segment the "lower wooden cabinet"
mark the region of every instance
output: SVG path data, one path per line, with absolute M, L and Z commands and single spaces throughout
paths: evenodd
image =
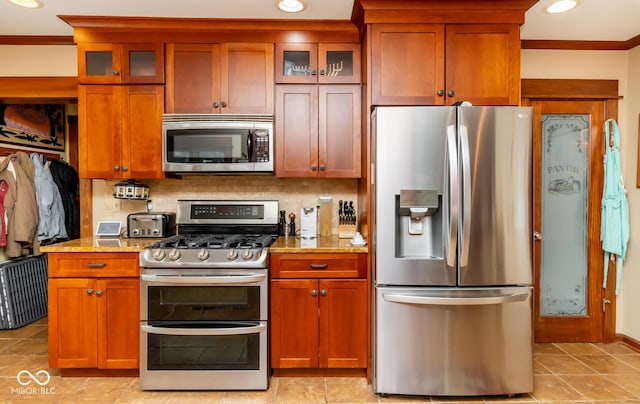
M 137 369 L 139 365 L 139 274 L 137 253 L 49 253 L 48 312 L 48 336 L 49 366 L 53 368 L 72 369 Z
M 366 264 L 363 258 L 367 254 L 348 254 L 348 257 L 340 258 L 341 254 L 273 254 L 271 261 L 272 278 L 271 283 L 271 367 L 276 368 L 367 368 L 367 345 L 368 325 Z M 357 273 L 362 274 L 363 278 L 357 279 L 341 278 L 327 279 L 323 277 L 341 276 L 353 276 L 348 267 Z M 292 279 L 277 279 L 284 274 Z

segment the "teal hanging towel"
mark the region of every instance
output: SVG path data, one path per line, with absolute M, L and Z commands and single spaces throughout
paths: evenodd
M 622 177 L 619 148 L 620 144 L 620 135 L 617 123 L 614 119 L 606 119 L 604 131 L 606 136 L 604 170 L 604 183 L 602 199 L 601 235 L 602 247 L 604 251 L 604 275 L 603 288 L 606 288 L 609 260 L 616 258 L 616 295 L 619 293 L 622 273 L 622 264 L 625 258 L 629 236 L 629 209 Z

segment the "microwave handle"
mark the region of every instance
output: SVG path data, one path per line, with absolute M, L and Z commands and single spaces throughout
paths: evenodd
M 254 150 L 253 151 L 255 144 L 255 140 L 256 134 L 255 136 L 255 131 L 249 129 L 249 133 L 247 137 L 247 148 L 248 160 L 251 162 L 255 161 Z

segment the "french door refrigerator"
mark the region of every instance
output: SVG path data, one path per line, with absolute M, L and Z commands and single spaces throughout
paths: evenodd
M 382 394 L 457 396 L 517 394 L 533 392 L 532 333 L 532 109 L 520 107 L 461 107 L 377 107 L 372 113 L 372 233 L 371 254 L 375 289 L 372 295 L 373 383 L 375 392 Z

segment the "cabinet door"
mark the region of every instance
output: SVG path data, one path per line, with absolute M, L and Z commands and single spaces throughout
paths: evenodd
M 220 113 L 220 66 L 219 61 L 220 49 L 218 44 L 167 44 L 166 57 L 166 113 Z
M 49 366 L 53 368 L 94 368 L 98 365 L 96 352 L 97 334 L 97 305 L 95 297 L 95 280 L 87 278 L 61 278 L 48 280 L 48 342 Z
M 273 45 L 259 43 L 251 44 L 234 43 L 221 45 L 221 53 L 220 68 L 221 72 L 220 99 L 221 113 L 230 114 L 238 114 L 242 113 L 253 114 L 273 114 L 273 90 L 274 86 Z
M 135 309 L 139 306 L 140 283 L 138 279 L 101 279 L 96 282 L 95 299 L 97 303 L 97 322 L 98 326 L 97 349 L 98 367 L 104 369 L 137 369 L 139 365 L 139 335 L 140 323 L 139 310 Z
M 79 43 L 77 47 L 78 51 L 78 82 L 82 84 L 86 83 L 99 84 L 116 84 L 122 81 L 121 71 L 120 46 L 116 44 L 104 43 L 90 43 L 92 44 Z
M 319 280 L 320 296 L 320 368 L 365 368 L 367 364 L 367 322 L 368 316 L 366 279 L 358 280 Z
M 275 79 L 277 83 L 298 83 L 307 84 L 317 83 L 318 79 L 318 60 L 317 56 L 318 48 L 316 44 L 306 43 L 276 43 L 276 64 Z
M 377 105 L 444 105 L 444 79 L 445 43 L 444 24 L 374 24 L 372 30 L 371 82 L 372 104 Z
M 122 166 L 121 170 L 123 178 L 165 178 L 162 169 L 162 116 L 164 108 L 164 87 L 157 85 L 149 85 L 145 86 L 122 86 L 122 133 L 123 137 L 122 160 Z
M 271 367 L 276 368 L 318 368 L 318 280 L 271 280 L 271 313 L 270 317 L 271 333 Z
M 361 98 L 359 85 L 320 85 L 319 90 L 319 113 L 318 176 L 328 178 L 358 178 L 361 174 Z
M 121 104 L 120 87 L 114 86 L 80 85 L 78 89 L 78 122 L 79 174 L 80 178 L 121 178 L 121 151 L 122 147 L 121 128 Z
M 361 77 L 361 67 L 360 44 L 352 43 L 334 44 L 318 44 L 318 82 L 322 84 L 325 83 L 360 83 Z
M 276 154 L 275 161 L 276 165 L 275 172 L 277 177 L 316 177 L 318 170 L 318 85 L 279 85 L 276 89 L 276 112 L 275 126 Z
M 517 24 L 455 24 L 446 26 L 446 80 L 447 104 L 452 104 L 458 101 L 469 101 L 476 105 L 519 105 L 520 97 L 520 49 L 519 28 Z
M 157 44 L 121 44 L 122 82 L 130 84 L 159 84 L 164 83 L 164 46 L 161 42 Z

